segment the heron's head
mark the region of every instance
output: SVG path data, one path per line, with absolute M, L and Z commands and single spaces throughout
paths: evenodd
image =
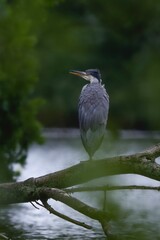
M 92 82 L 90 83 L 96 82 L 100 82 L 101 84 L 101 75 L 99 70 L 97 69 L 89 69 L 85 71 L 80 71 L 74 70 L 70 71 L 70 73 L 81 77 L 88 81 Z

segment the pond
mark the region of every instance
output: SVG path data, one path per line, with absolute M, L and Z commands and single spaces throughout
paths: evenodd
M 79 226 L 74 225 L 63 220 L 49 213 L 43 208 L 35 209 L 30 203 L 13 205 L 0 209 L 0 232 L 12 240 L 25 239 L 23 240 L 50 239 L 101 239 L 105 239 L 101 226 L 95 221 L 84 216 L 61 203 L 55 201 L 51 201 L 52 206 L 58 211 L 76 219 L 91 225 L 94 227 L 94 231 L 87 230 Z M 111 224 L 113 231 L 122 236 L 122 239 L 160 239 L 160 230 L 159 226 L 160 214 L 160 193 L 155 191 L 133 190 L 123 190 L 119 191 L 107 192 L 106 203 L 107 207 L 112 211 L 113 217 Z M 24 180 L 30 177 L 36 177 L 60 170 L 88 159 L 88 157 L 81 143 L 79 131 L 75 129 L 65 130 L 55 129 L 53 130 L 46 130 L 44 133 L 46 140 L 44 145 L 33 145 L 29 151 L 26 165 L 21 171 L 21 175 L 19 180 Z M 121 131 L 118 137 L 113 137 L 110 133 L 106 134 L 105 138 L 101 147 L 96 153 L 95 158 L 101 158 L 107 156 L 111 156 L 134 153 L 142 150 L 158 142 L 160 138 L 158 134 L 144 133 L 146 132 Z M 128 174 L 129 175 L 114 176 L 101 179 L 96 182 L 98 185 L 102 183 L 111 184 L 131 184 L 155 186 L 159 186 L 159 182 L 141 176 Z M 102 192 L 95 193 L 83 193 L 75 194 L 75 196 L 94 207 L 102 208 L 104 195 Z

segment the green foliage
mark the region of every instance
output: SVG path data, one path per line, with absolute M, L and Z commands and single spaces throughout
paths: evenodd
M 31 98 L 32 93 L 37 79 L 37 61 L 35 51 L 36 36 L 31 31 L 31 20 L 24 14 L 23 10 L 16 0 L 13 5 L 9 6 L 5 2 L 1 2 L 1 10 L 3 8 L 3 14 L 0 15 L 0 180 L 7 180 L 13 176 L 13 163 L 25 164 L 26 155 L 29 145 L 33 142 L 40 142 L 43 140 L 40 136 L 40 125 L 36 120 L 37 111 L 41 103 L 41 100 Z
M 110 96 L 109 128 L 114 130 L 120 128 L 159 129 L 160 125 L 159 121 L 160 117 L 159 105 L 160 97 L 159 93 L 160 85 L 160 57 L 160 0 L 141 0 L 104 1 L 100 0 L 66 0 L 40 0 L 36 1 L 28 0 L 0 0 L 0 7 L 0 155 L 10 164 L 14 162 L 24 163 L 27 149 L 32 142 L 39 141 L 39 123 L 35 120 L 40 101 L 33 99 L 38 96 L 46 99 L 46 104 L 41 107 L 38 116 L 45 126 L 71 126 L 78 126 L 77 113 L 77 104 L 80 91 L 85 82 L 81 79 L 76 79 L 68 74 L 70 69 L 78 69 L 99 68 L 102 73 L 103 79 Z

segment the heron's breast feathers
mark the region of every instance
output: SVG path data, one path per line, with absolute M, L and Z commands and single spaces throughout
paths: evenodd
M 95 131 L 103 125 L 106 125 L 107 120 L 108 116 L 109 104 L 109 97 L 104 87 L 100 84 L 88 84 L 82 89 L 81 94 L 79 100 L 79 118 L 80 128 L 86 131 L 91 128 L 91 131 Z

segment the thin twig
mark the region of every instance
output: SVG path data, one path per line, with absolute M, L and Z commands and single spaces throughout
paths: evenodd
M 116 186 L 112 186 L 107 185 L 103 186 L 97 186 L 83 187 L 79 187 L 64 189 L 67 193 L 84 192 L 102 191 L 106 191 L 121 190 L 153 190 L 160 191 L 160 186 L 154 186 L 156 187 L 150 186 L 136 185 L 132 185 Z
M 92 226 L 89 225 L 82 222 L 76 220 L 65 215 L 60 213 L 51 207 L 47 202 L 48 201 L 42 201 L 44 208 L 45 208 L 51 213 L 67 221 L 77 225 L 83 227 L 87 229 L 92 229 Z
M 32 206 L 38 210 L 40 209 L 32 202 L 30 202 Z M 37 203 L 36 200 L 35 202 Z
M 44 207 L 43 204 L 42 204 L 37 201 L 35 201 L 36 204 L 42 207 Z

